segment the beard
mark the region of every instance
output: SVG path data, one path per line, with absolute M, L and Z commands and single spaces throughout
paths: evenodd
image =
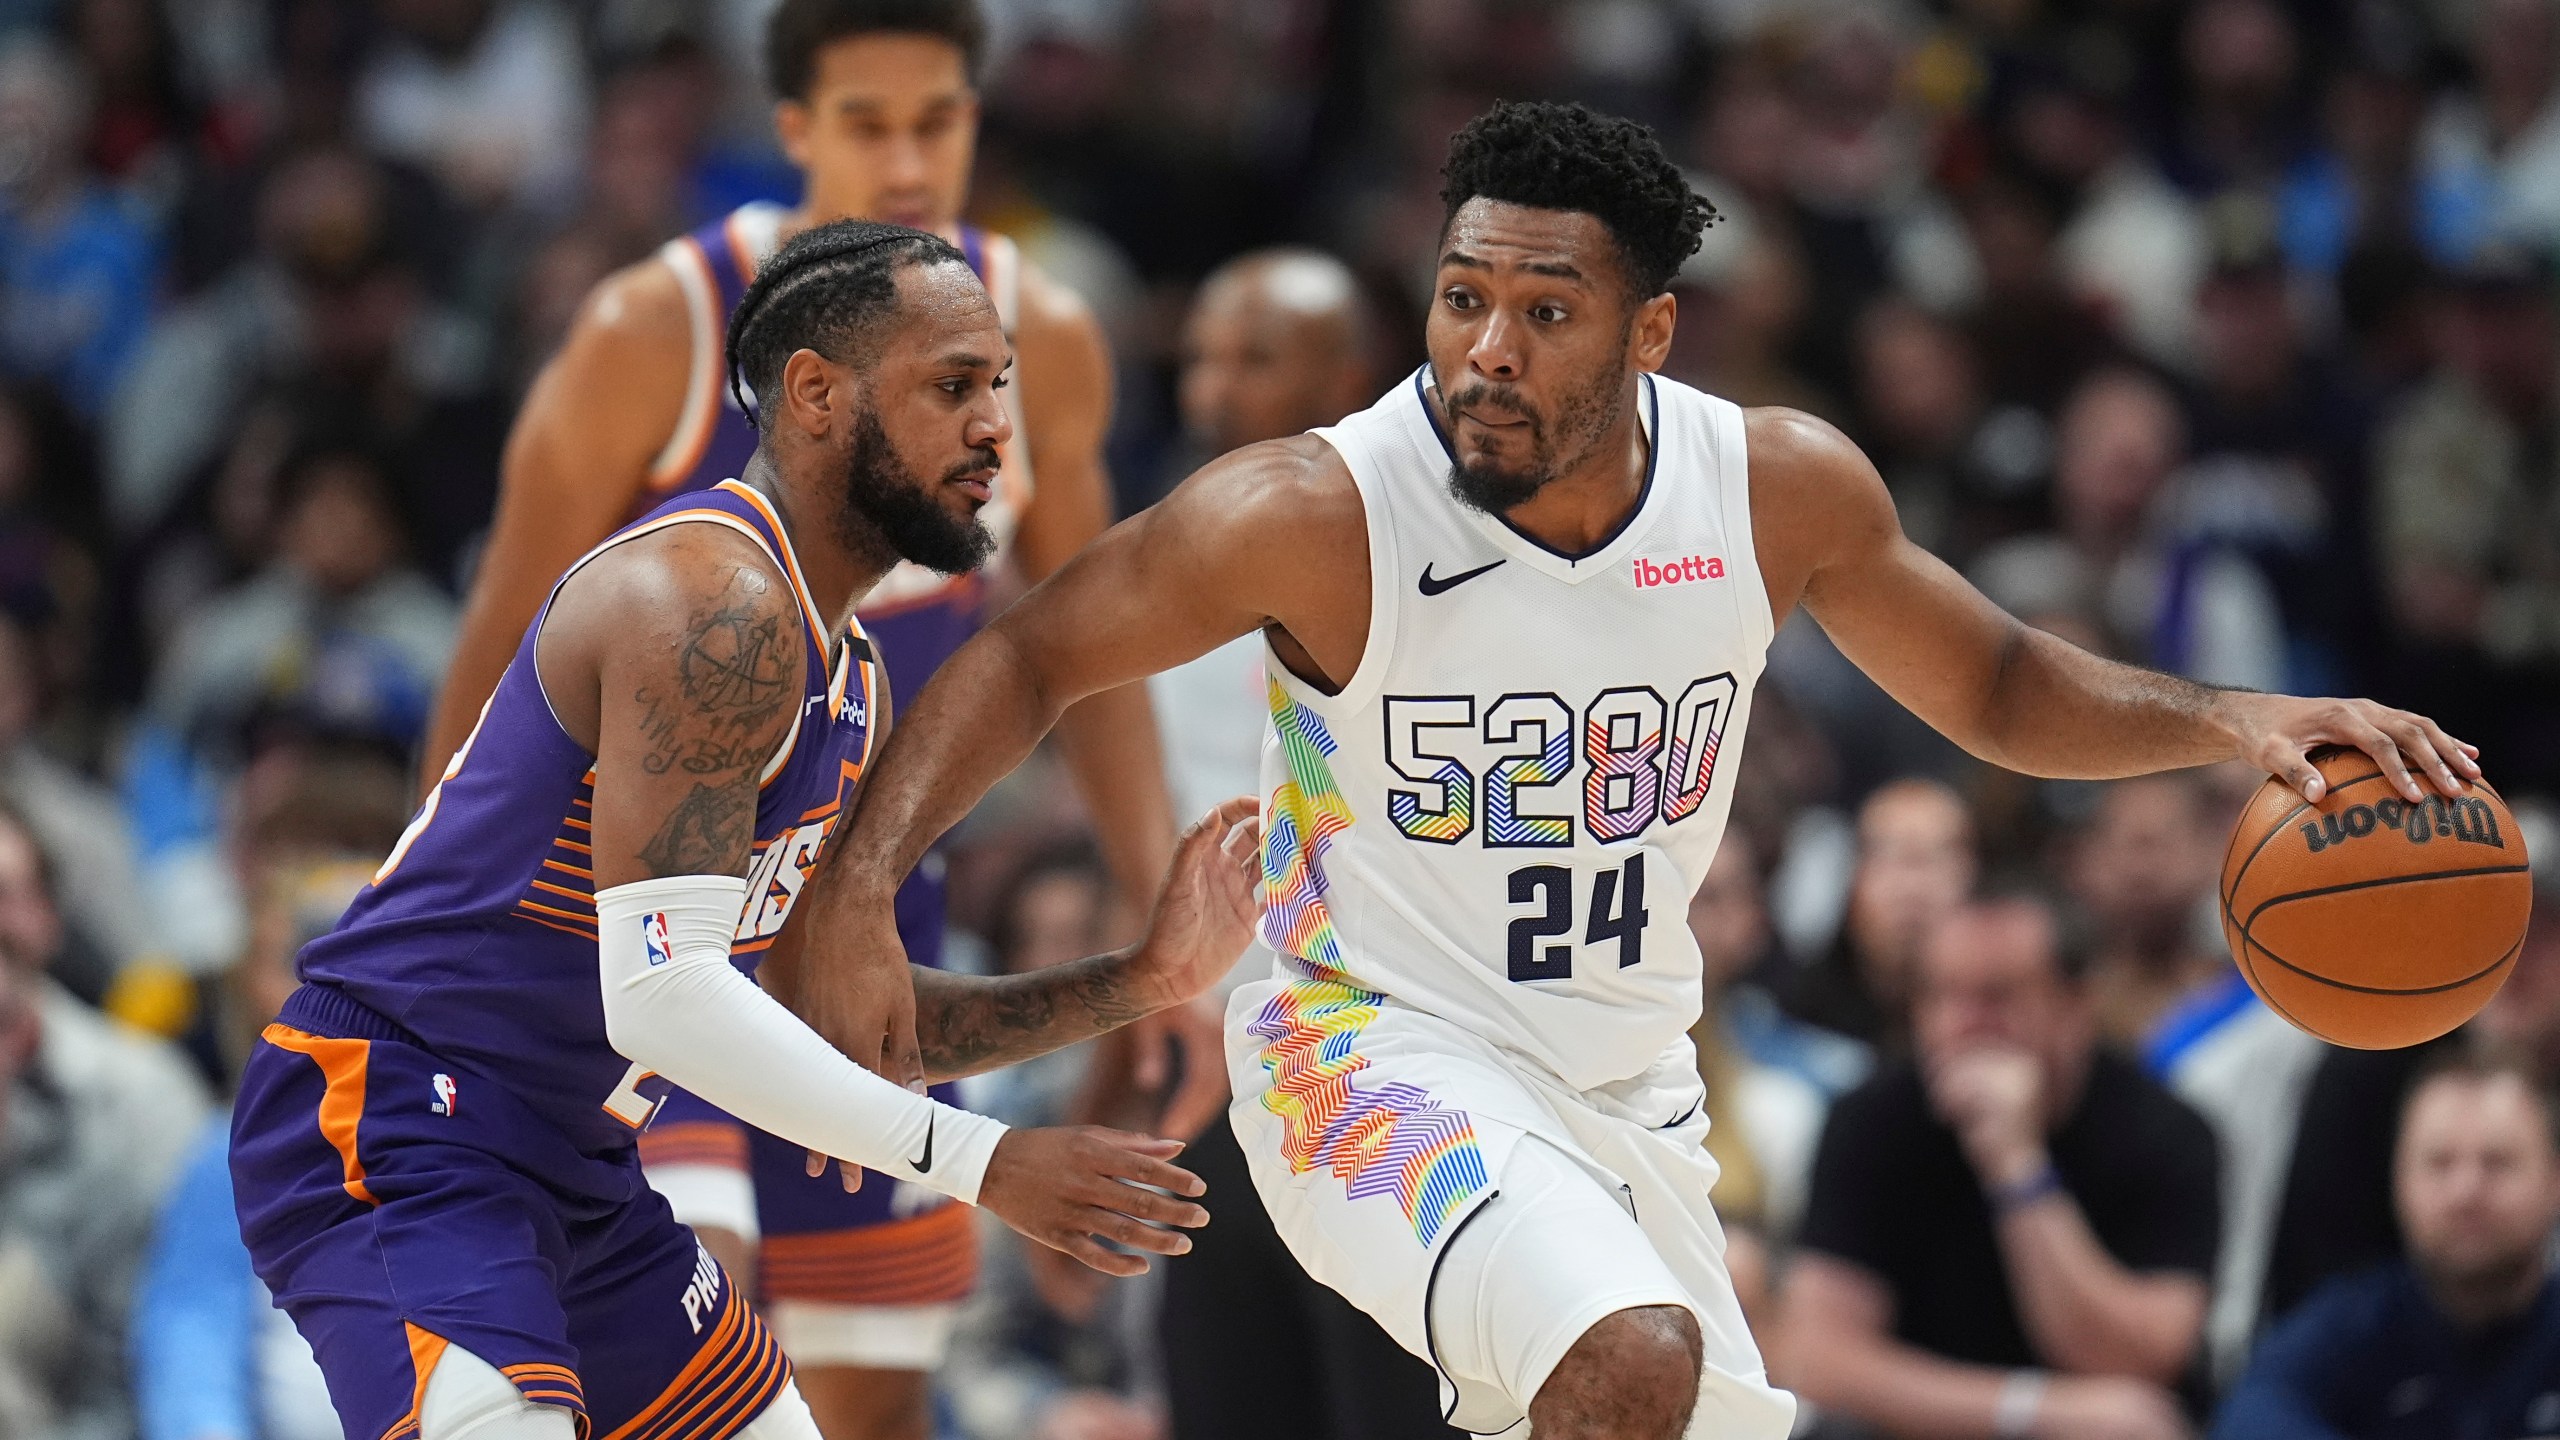
M 1625 406 L 1624 369 L 1623 364 L 1606 367 L 1560 397 L 1555 417 L 1541 412 L 1509 385 L 1479 380 L 1445 399 L 1453 435 L 1458 413 L 1488 401 L 1522 418 L 1531 450 L 1526 461 L 1507 467 L 1484 459 L 1470 464 L 1453 454 L 1448 484 L 1452 496 L 1466 506 L 1496 517 L 1524 503 L 1587 459 L 1598 442 L 1615 426 Z
M 919 479 L 893 449 L 875 411 L 866 409 L 857 417 L 837 521 L 840 539 L 859 554 L 885 547 L 893 556 L 948 576 L 974 570 L 995 550 L 995 537 L 976 516 L 954 517 L 932 493 L 942 484 L 997 463 L 992 447 L 975 453 L 930 484 Z

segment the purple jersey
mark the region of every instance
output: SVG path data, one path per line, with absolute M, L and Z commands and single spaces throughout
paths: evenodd
M 693 339 L 686 401 L 674 432 L 652 464 L 644 507 L 660 504 L 670 495 L 709 487 L 741 473 L 758 440 L 754 428 L 729 392 L 723 354 L 727 323 L 761 261 L 777 249 L 784 208 L 759 201 L 669 243 L 660 252 L 686 297 Z M 910 697 L 979 627 L 982 593 L 977 576 L 948 578 L 902 563 L 866 597 L 859 611 L 886 664 L 893 696 Z M 1019 386 L 1005 391 L 1016 434 L 1001 450 L 996 494 L 980 512 L 1003 552 L 1032 494 L 1032 476 L 1018 403 Z M 1020 269 L 1019 251 L 1007 237 L 962 225 L 956 242 L 987 286 L 1009 338 L 1015 326 Z M 912 957 L 933 964 L 933 949 L 909 945 Z
M 538 615 L 473 731 L 390 855 L 332 932 L 311 942 L 300 955 L 300 976 L 398 1024 L 431 1053 L 498 1081 L 590 1155 L 627 1149 L 666 1087 L 614 1051 L 606 1039 L 599 978 L 591 846 L 593 758 L 560 728 L 541 685 L 534 657 Z M 794 729 L 761 778 L 748 892 L 733 951 L 747 968 L 778 934 L 869 757 L 876 662 L 862 626 L 851 627 L 831 674 L 825 639 L 831 633 L 815 608 L 780 520 L 760 494 L 732 480 L 667 502 L 590 553 L 674 524 L 722 523 L 752 538 L 787 576 L 804 614 L 804 699 Z

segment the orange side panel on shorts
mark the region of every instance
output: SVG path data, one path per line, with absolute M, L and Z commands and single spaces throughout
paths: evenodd
M 766 1234 L 759 1244 L 760 1292 L 765 1298 L 841 1304 L 898 1305 L 942 1303 L 964 1299 L 974 1286 L 978 1264 L 971 1206 L 948 1203 L 914 1218 L 856 1229 L 803 1234 Z
M 750 1167 L 747 1133 L 742 1126 L 711 1121 L 692 1121 L 648 1128 L 639 1136 L 639 1153 L 644 1166 L 701 1165 L 744 1171 Z
M 349 1195 L 368 1204 L 380 1204 L 365 1185 L 365 1172 L 357 1151 L 357 1132 L 364 1105 L 370 1041 L 316 1036 L 278 1023 L 270 1023 L 261 1037 L 278 1048 L 306 1055 L 321 1068 L 325 1088 L 317 1117 L 321 1133 L 343 1157 L 346 1190 Z
M 447 1341 L 411 1323 L 403 1322 L 414 1374 L 412 1403 L 407 1413 L 385 1433 L 383 1440 L 411 1440 L 420 1433 L 424 1397 L 434 1370 L 447 1349 Z

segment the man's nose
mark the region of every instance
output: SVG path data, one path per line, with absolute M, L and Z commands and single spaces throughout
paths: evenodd
M 1491 379 L 1510 381 L 1518 379 L 1523 371 L 1525 358 L 1520 342 L 1522 338 L 1518 321 L 1496 309 L 1477 334 L 1468 354 L 1469 366 L 1477 373 Z

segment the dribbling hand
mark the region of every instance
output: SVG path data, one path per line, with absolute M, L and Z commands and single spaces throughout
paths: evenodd
M 1092 1126 L 1009 1130 L 998 1142 L 981 1183 L 978 1202 L 1024 1236 L 1065 1253 L 1108 1275 L 1131 1276 L 1147 1272 L 1147 1259 L 1107 1248 L 1098 1241 L 1104 1238 L 1135 1250 L 1175 1256 L 1191 1249 L 1189 1237 L 1165 1226 L 1197 1228 L 1208 1223 L 1207 1211 L 1185 1198 L 1205 1194 L 1205 1182 L 1168 1162 L 1184 1148 L 1181 1143 Z
M 2347 745 L 2370 755 L 2402 798 L 2413 803 L 2425 800 L 2427 782 L 2447 797 L 2462 795 L 2481 774 L 2477 748 L 2453 738 L 2431 719 L 2361 699 L 2320 699 L 2229 691 L 2221 697 L 2224 725 L 2237 743 L 2241 758 L 2281 778 L 2307 801 L 2317 803 L 2327 786 L 2307 756 L 2324 745 Z

